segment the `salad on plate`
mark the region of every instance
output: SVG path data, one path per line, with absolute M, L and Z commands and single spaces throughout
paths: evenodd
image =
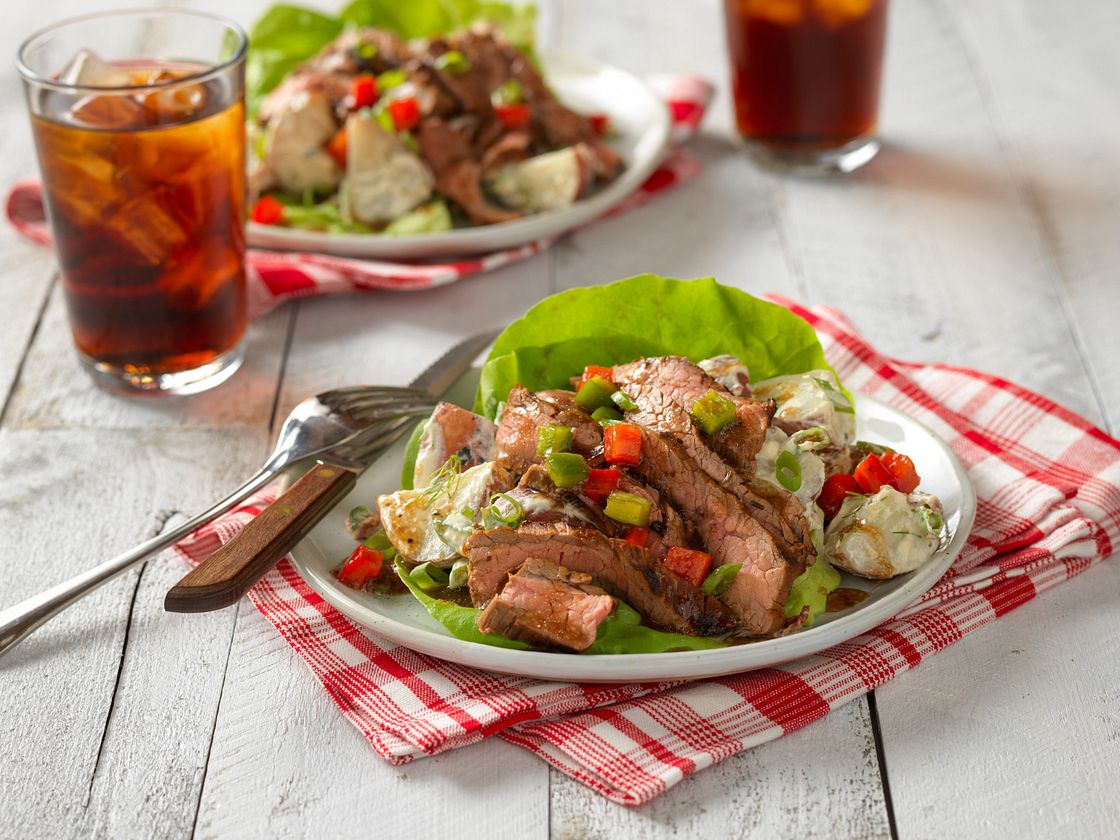
M 337 20 L 298 7 L 276 6 L 254 29 L 248 70 L 250 101 L 254 116 L 250 124 L 252 219 L 255 223 L 338 233 L 422 234 L 499 223 L 569 206 L 619 175 L 624 162 L 608 141 L 611 128 L 606 115 L 581 115 L 559 101 L 539 71 L 531 47 L 532 7 L 512 7 L 504 4 L 418 0 L 406 12 L 375 0 L 357 0 Z
M 875 580 L 912 572 L 934 555 L 946 536 L 941 503 L 922 491 L 918 467 L 903 453 L 855 439 L 855 403 L 828 364 L 809 324 L 782 308 L 707 280 L 686 282 L 645 275 L 604 287 L 571 290 L 539 303 L 498 338 L 482 371 L 474 410 L 443 402 L 418 426 L 406 452 L 401 488 L 349 513 L 348 526 L 359 543 L 337 573 L 341 584 L 370 592 L 411 594 L 457 638 L 494 645 L 595 654 L 697 650 L 786 635 L 810 626 L 823 611 L 843 607 L 828 598 L 840 584 L 839 570 Z M 726 319 L 697 332 L 705 311 L 722 311 Z

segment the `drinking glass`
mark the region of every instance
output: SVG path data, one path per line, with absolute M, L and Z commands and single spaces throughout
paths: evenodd
M 244 62 L 247 37 L 235 23 L 218 17 L 189 11 L 145 10 L 95 14 L 67 20 L 32 35 L 21 47 L 16 61 L 24 86 L 74 343 L 81 362 L 99 384 L 125 391 L 191 393 L 215 386 L 233 374 L 242 361 L 246 328 Z
M 888 0 L 725 0 L 726 27 L 731 63 L 733 97 L 738 131 L 750 152 L 763 163 L 782 169 L 850 172 L 870 161 L 880 148 L 875 137 Z

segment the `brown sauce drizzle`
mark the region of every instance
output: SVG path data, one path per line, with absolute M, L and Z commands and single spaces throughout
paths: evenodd
M 849 609 L 861 603 L 869 594 L 865 591 L 853 588 L 840 587 L 827 596 L 825 612 L 837 612 Z

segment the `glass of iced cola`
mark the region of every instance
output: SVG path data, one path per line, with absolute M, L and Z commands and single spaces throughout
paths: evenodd
M 737 130 L 756 159 L 780 169 L 848 172 L 866 164 L 879 149 L 876 133 L 888 0 L 724 0 Z
M 231 376 L 243 360 L 246 305 L 244 259 L 245 169 L 244 82 L 245 34 L 234 22 L 195 12 L 147 10 L 91 15 L 57 24 L 30 37 L 21 48 L 16 61 L 23 80 L 74 341 L 82 363 L 100 384 L 124 391 L 191 393 L 211 387 Z

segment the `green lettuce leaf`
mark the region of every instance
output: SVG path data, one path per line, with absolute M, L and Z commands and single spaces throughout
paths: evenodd
M 701 650 L 724 646 L 723 642 L 713 639 L 658 631 L 640 624 L 640 614 L 624 603 L 615 599 L 615 607 L 599 628 L 596 640 L 585 654 L 615 654 L 650 653 L 680 650 Z M 456 638 L 466 641 L 514 649 L 529 649 L 531 645 L 496 634 L 481 633 L 477 625 L 480 610 L 433 598 L 422 591 L 411 579 L 408 569 L 398 562 L 395 565 L 399 577 L 428 612 Z
M 815 562 L 794 580 L 785 608 L 785 614 L 789 619 L 797 616 L 806 604 L 810 609 L 809 614 L 804 626 L 811 627 L 817 615 L 825 610 L 828 595 L 838 587 L 841 581 L 840 574 L 823 555 L 818 555 Z
M 319 51 L 343 30 L 343 21 L 303 7 L 280 4 L 271 7 L 251 28 L 249 34 L 250 45 L 246 60 L 246 95 L 250 113 L 255 113 L 263 96 L 274 88 L 299 64 Z
M 398 575 L 416 599 L 422 604 L 432 617 L 440 623 L 456 638 L 466 641 L 513 649 L 529 649 L 529 645 L 521 641 L 509 639 L 498 634 L 485 634 L 476 627 L 480 610 L 433 598 L 422 591 L 412 580 L 408 569 L 399 562 L 395 562 L 395 566 Z
M 830 368 L 814 331 L 804 320 L 785 309 L 708 278 L 686 281 L 646 274 L 602 286 L 575 289 L 546 298 L 513 323 L 497 339 L 482 372 L 474 410 L 492 418 L 514 385 L 521 384 L 532 390 L 563 387 L 588 364 L 608 365 L 630 361 L 644 355 L 682 354 L 695 361 L 723 353 L 735 354 L 745 363 L 756 381 L 780 375 Z
M 431 419 L 430 415 L 418 422 L 411 433 L 405 448 L 401 476 L 401 490 L 414 490 L 414 473 L 420 442 L 424 432 Z
M 641 625 L 641 615 L 628 605 L 616 599 L 614 609 L 599 627 L 596 640 L 584 653 L 594 655 L 615 654 L 655 653 L 684 650 L 702 650 L 723 647 L 727 644 L 711 637 L 699 637 L 660 631 Z

